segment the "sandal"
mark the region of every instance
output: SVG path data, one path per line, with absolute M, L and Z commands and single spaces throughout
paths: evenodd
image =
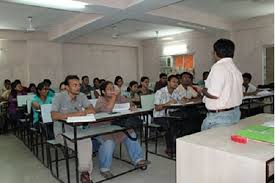
M 80 176 L 80 179 L 81 183 L 90 183 L 93 181 L 90 180 L 90 176 L 88 172 L 82 172 Z
M 136 164 L 136 168 L 138 168 L 142 170 L 146 170 L 147 169 L 147 165 L 151 163 L 150 162 L 146 160 L 141 160 Z

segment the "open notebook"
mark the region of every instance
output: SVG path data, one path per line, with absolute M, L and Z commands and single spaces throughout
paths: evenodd
M 86 122 L 91 122 L 96 121 L 94 114 L 89 114 L 85 116 L 81 116 L 69 117 L 67 118 L 66 122 L 69 123 Z
M 122 104 L 115 104 L 114 109 L 113 107 L 113 112 L 120 112 L 129 111 L 130 107 L 130 103 L 124 103 Z

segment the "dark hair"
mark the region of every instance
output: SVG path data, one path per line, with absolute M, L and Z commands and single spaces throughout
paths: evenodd
M 69 84 L 69 80 L 79 80 L 79 77 L 76 75 L 68 75 L 65 79 L 64 84 L 68 86 Z
M 51 81 L 48 79 L 44 79 L 44 81 L 42 81 L 46 84 L 44 85 L 49 85 L 50 86 L 51 85 Z
M 244 78 L 246 78 L 250 80 L 251 82 L 252 76 L 250 73 L 245 73 L 241 76 Z
M 28 88 L 28 92 L 31 92 L 31 88 L 34 87 L 37 89 L 35 84 L 34 83 L 30 83 Z
M 5 79 L 4 82 L 4 84 L 7 84 L 12 82 L 8 79 Z
M 37 93 L 36 91 L 37 96 L 41 97 L 40 96 L 39 91 L 40 91 L 45 87 L 46 83 L 44 82 L 42 82 L 38 84 L 37 87 Z
M 86 78 L 90 78 L 86 75 L 81 77 L 83 78 L 80 80 L 84 80 Z
M 21 81 L 18 79 L 17 79 L 13 82 L 17 84 L 15 85 L 20 84 L 21 84 Z
M 96 80 L 100 81 L 101 80 L 97 77 L 93 79 L 93 83 L 95 83 Z
M 183 72 L 181 75 L 182 78 L 184 74 L 185 75 L 188 75 L 191 79 L 192 81 L 193 79 L 193 75 L 191 73 L 187 72 Z
M 171 75 L 168 77 L 168 81 L 170 81 L 174 78 L 176 78 L 178 81 L 178 77 L 175 75 Z
M 129 84 L 128 89 L 127 87 L 127 92 L 130 92 L 132 86 L 136 84 L 137 86 L 138 84 L 138 82 L 136 81 L 131 81 Z
M 167 77 L 167 74 L 163 73 L 160 73 L 159 78 L 160 79 L 163 77 Z
M 115 85 L 117 85 L 117 83 L 119 80 L 123 80 L 124 79 L 120 76 L 116 76 L 114 82 Z
M 213 46 L 214 48 L 214 50 L 216 54 L 219 58 L 223 58 L 228 57 L 233 58 L 234 56 L 235 45 L 234 44 L 231 40 L 227 39 L 220 39 L 216 41 Z
M 31 87 L 35 87 L 37 86 L 33 83 L 30 83 L 28 88 L 30 89 Z
M 204 73 L 203 71 L 203 76 L 205 76 L 209 74 L 209 71 L 205 71 Z
M 104 92 L 102 91 L 106 91 L 105 90 L 107 86 L 107 85 L 112 84 L 114 84 L 110 81 L 105 81 L 105 82 L 101 84 L 100 88 L 100 92 L 102 96 L 104 96 Z
M 140 82 L 144 82 L 147 78 L 148 81 L 150 79 L 146 76 L 142 76 L 144 77 L 141 77 Z
M 59 90 L 64 83 L 65 86 L 65 82 L 64 81 L 60 83 L 59 88 Z

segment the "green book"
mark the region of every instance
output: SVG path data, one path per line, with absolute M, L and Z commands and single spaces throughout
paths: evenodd
M 270 143 L 274 144 L 274 129 L 273 127 L 269 127 L 261 125 L 252 125 L 254 126 L 250 126 L 237 132 L 237 135 L 244 136 L 242 137 L 247 137 L 249 139 L 261 141 Z

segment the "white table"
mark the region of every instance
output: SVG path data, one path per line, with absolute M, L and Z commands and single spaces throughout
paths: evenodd
M 241 120 L 238 124 L 228 127 L 215 128 L 205 131 L 177 139 L 177 183 L 262 183 L 266 182 L 266 176 L 273 175 L 274 151 L 274 146 L 270 144 L 266 143 L 249 140 L 247 144 L 239 144 L 231 141 L 230 136 L 240 130 L 247 126 L 254 124 L 261 124 L 274 118 L 273 114 L 260 114 L 258 115 Z M 272 160 L 268 165 L 272 171 L 268 173 L 266 168 L 268 160 Z

